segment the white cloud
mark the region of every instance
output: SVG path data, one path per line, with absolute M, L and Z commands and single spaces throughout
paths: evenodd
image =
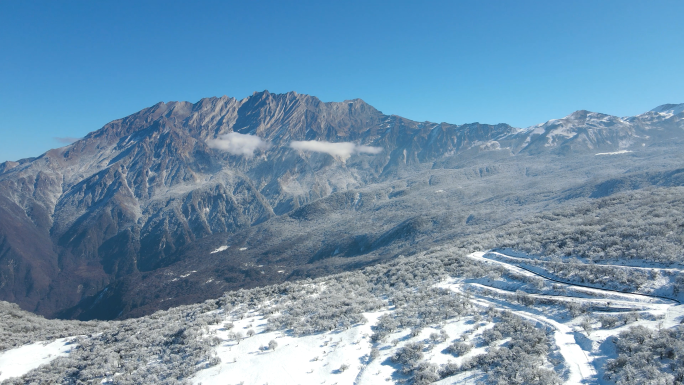
M 336 142 L 314 141 L 292 141 L 290 147 L 296 150 L 303 151 L 322 152 L 339 158 L 345 162 L 352 154 L 356 153 L 377 154 L 381 152 L 383 148 L 360 145 L 350 142 Z
M 360 153 L 372 154 L 374 155 L 378 154 L 383 151 L 381 147 L 366 146 L 364 145 L 359 145 L 355 147 L 355 152 Z
M 219 138 L 207 141 L 208 147 L 218 149 L 234 155 L 241 155 L 251 159 L 257 149 L 264 150 L 269 148 L 270 144 L 255 135 L 243 134 L 233 132 L 228 134 L 220 136 Z

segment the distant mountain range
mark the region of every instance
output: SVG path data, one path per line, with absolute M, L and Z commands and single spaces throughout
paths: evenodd
M 108 124 L 71 145 L 49 151 L 39 157 L 0 163 L 0 299 L 17 303 L 24 309 L 50 317 L 115 319 L 150 313 L 158 309 L 215 297 L 226 291 L 360 267 L 448 237 L 473 233 L 573 199 L 608 195 L 621 189 L 682 182 L 680 145 L 684 142 L 684 104 L 661 106 L 637 116 L 622 118 L 583 110 L 526 129 L 476 123 L 460 125 L 415 121 L 380 112 L 360 99 L 329 103 L 298 93 L 274 94 L 265 91 L 240 100 L 226 97 L 158 104 Z

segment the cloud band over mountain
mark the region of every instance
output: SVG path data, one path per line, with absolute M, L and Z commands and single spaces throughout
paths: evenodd
M 269 148 L 270 144 L 259 137 L 254 135 L 236 133 L 236 131 L 228 134 L 222 135 L 219 138 L 207 141 L 208 147 L 227 152 L 233 155 L 244 156 L 248 158 L 252 158 L 256 150 L 265 150 Z
M 325 153 L 339 158 L 346 161 L 352 154 L 377 154 L 381 152 L 383 148 L 361 145 L 357 145 L 352 142 L 336 142 L 314 141 L 293 141 L 290 145 L 291 148 L 301 151 L 307 151 Z

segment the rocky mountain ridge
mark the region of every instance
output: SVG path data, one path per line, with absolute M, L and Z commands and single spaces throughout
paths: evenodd
M 49 316 L 116 318 L 128 315 L 139 305 L 120 302 L 109 314 L 87 312 L 103 298 L 122 298 L 149 277 L 156 277 L 174 266 L 191 271 L 203 258 L 189 258 L 187 251 L 203 240 L 277 228 L 266 222 L 293 220 L 296 227 L 315 213 L 333 218 L 342 209 L 359 205 L 358 190 L 380 203 L 406 194 L 392 184 L 431 170 L 455 169 L 481 164 L 486 174 L 512 168 L 510 160 L 548 156 L 563 157 L 653 148 L 678 142 L 684 125 L 681 105 L 665 105 L 639 116 L 623 118 L 583 111 L 522 130 L 503 124 L 450 124 L 412 121 L 398 116 L 384 114 L 359 99 L 327 104 L 312 96 L 294 93 L 274 94 L 265 91 L 241 100 L 225 97 L 203 99 L 194 104 L 186 102 L 161 103 L 112 122 L 71 145 L 49 151 L 39 157 L 0 164 L 0 299 L 16 302 L 25 309 Z M 232 288 L 270 282 L 277 271 L 267 274 L 253 262 L 264 256 L 234 257 L 217 265 L 215 274 Z M 379 221 L 390 228 L 389 244 L 420 227 L 420 220 L 401 225 L 407 218 L 395 223 L 388 207 Z M 312 256 L 328 256 L 327 244 L 299 259 L 283 258 L 290 267 L 311 263 Z M 346 243 L 347 249 L 329 254 L 345 254 L 348 250 L 379 249 L 378 239 Z M 337 194 L 344 201 L 320 212 L 315 203 Z M 237 154 L 226 149 L 255 142 L 254 151 Z M 178 285 L 170 298 L 156 298 L 157 303 L 182 297 L 185 289 Z M 436 184 L 441 174 L 433 172 L 429 185 Z M 350 214 L 349 227 L 359 220 Z M 213 143 L 224 140 L 234 147 Z M 286 232 L 287 226 L 279 224 L 278 231 Z

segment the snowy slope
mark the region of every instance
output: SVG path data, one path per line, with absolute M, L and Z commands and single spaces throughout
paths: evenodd
M 342 331 L 319 334 L 297 338 L 278 332 L 265 332 L 263 316 L 249 315 L 245 319 L 235 321 L 233 331 L 241 331 L 245 334 L 249 328 L 257 332 L 254 336 L 246 338 L 238 343 L 233 340 L 221 344 L 216 351 L 221 360 L 221 364 L 198 373 L 193 379 L 193 383 L 200 383 L 204 385 L 233 383 L 256 384 L 276 384 L 333 383 L 346 384 L 353 383 L 367 361 L 371 346 L 369 338 L 371 333 L 370 326 L 381 313 L 366 313 L 369 323 Z M 218 326 L 213 329 L 219 338 L 228 340 L 228 331 Z M 274 349 L 264 349 L 272 340 L 279 345 Z M 349 365 L 347 370 L 339 370 L 343 365 Z
M 390 361 L 390 357 L 407 342 L 428 341 L 431 334 L 443 330 L 452 338 L 431 346 L 426 358 L 431 362 L 438 364 L 454 363 L 461 364 L 466 358 L 486 352 L 484 347 L 476 348 L 463 357 L 455 357 L 445 351 L 452 339 L 459 337 L 466 333 L 474 339 L 493 324 L 476 324 L 471 317 L 450 321 L 432 328 L 425 328 L 418 336 L 411 336 L 409 330 L 401 330 L 390 335 L 385 342 L 373 343 L 370 338 L 378 317 L 393 312 L 389 310 L 364 314 L 369 323 L 342 330 L 301 337 L 296 337 L 280 332 L 264 332 L 264 318 L 255 314 L 248 314 L 243 320 L 233 320 L 234 327 L 230 331 L 240 331 L 244 334 L 251 328 L 256 334 L 237 343 L 229 338 L 229 331 L 220 326 L 212 327 L 212 332 L 224 341 L 215 350 L 222 364 L 198 372 L 193 379 L 194 384 L 332 384 L 358 384 L 396 383 L 407 377 L 397 372 L 400 367 Z M 379 356 L 371 360 L 370 353 L 373 346 L 379 349 Z M 474 381 L 483 375 L 476 371 L 466 375 Z M 275 350 L 265 349 L 272 339 L 279 344 Z M 347 365 L 348 369 L 340 370 L 342 365 Z
M 0 381 L 14 377 L 18 377 L 40 366 L 48 363 L 58 357 L 67 356 L 74 346 L 72 342 L 73 338 L 62 338 L 49 343 L 38 342 L 2 352 L 0 352 Z
M 224 321 L 233 324 L 229 331 L 220 323 L 209 331 L 221 340 L 216 352 L 222 361 L 220 365 L 198 372 L 193 379 L 194 384 L 357 384 L 400 383 L 408 378 L 390 358 L 408 342 L 423 342 L 427 349 L 424 353 L 424 361 L 437 365 L 453 364 L 460 366 L 468 359 L 487 352 L 492 346 L 477 345 L 463 357 L 455 357 L 446 349 L 451 342 L 465 338 L 474 342 L 495 323 L 471 317 L 455 318 L 423 329 L 415 336 L 409 329 L 400 329 L 380 341 L 374 342 L 370 337 L 380 316 L 395 312 L 391 306 L 380 311 L 363 314 L 369 322 L 341 330 L 299 337 L 279 331 L 267 332 L 265 316 L 252 312 L 238 318 L 226 315 Z M 632 295 L 582 287 L 563 289 L 564 296 L 558 293 L 558 283 L 544 281 L 541 285 L 549 288 L 528 296 L 538 302 L 547 300 L 593 306 L 604 306 L 607 300 L 620 312 L 637 310 L 642 318 L 620 327 L 585 332 L 580 326 L 584 316 L 570 318 L 561 306 L 555 305 L 545 312 L 540 305 L 524 305 L 512 299 L 518 292 L 499 288 L 490 278 L 472 279 L 452 278 L 436 285 L 470 297 L 473 304 L 483 312 L 492 307 L 507 310 L 524 319 L 552 329 L 554 342 L 563 361 L 566 372 L 564 384 L 600 383 L 601 365 L 607 358 L 603 342 L 631 326 L 642 325 L 654 328 L 659 322 L 661 327 L 671 327 L 680 321 L 684 313 L 684 306 L 646 295 Z M 506 262 L 518 260 L 498 252 L 478 252 L 468 255 L 473 261 L 502 267 L 518 278 L 500 278 L 504 287 L 539 278 L 536 274 Z M 473 384 L 487 377 L 478 370 L 469 370 L 440 380 L 438 384 L 467 383 Z M 234 338 L 234 332 L 246 335 L 249 330 L 255 331 L 254 335 L 238 342 Z M 444 332 L 448 337 L 442 341 L 431 341 L 431 335 Z M 266 348 L 271 340 L 279 344 L 275 350 Z M 370 353 L 372 348 L 378 349 L 378 356 L 371 360 Z M 505 339 L 494 346 L 506 344 Z
M 194 384 L 400 384 L 411 383 L 466 384 L 487 383 L 495 374 L 487 364 L 487 359 L 495 360 L 492 367 L 531 367 L 552 374 L 550 383 L 579 384 L 603 384 L 604 363 L 616 357 L 611 340 L 635 325 L 652 329 L 676 327 L 684 318 L 684 307 L 675 301 L 642 293 L 625 293 L 555 281 L 525 267 L 523 254 L 502 250 L 468 253 L 446 246 L 410 258 L 403 258 L 392 266 L 366 273 L 348 273 L 300 283 L 228 294 L 219 300 L 158 313 L 146 320 L 127 322 L 83 338 L 73 360 L 83 359 L 104 364 L 100 369 L 87 369 L 84 362 L 73 362 L 84 369 L 77 375 L 90 375 L 84 381 L 108 383 L 138 378 L 136 371 L 165 373 L 174 362 L 174 354 L 153 355 L 164 346 L 171 346 L 171 351 L 183 352 L 179 338 L 186 337 L 208 349 L 211 354 L 181 358 L 190 363 L 189 380 Z M 67 356 L 72 347 L 67 338 L 48 343 L 36 343 L 0 353 L 1 380 L 23 375 L 59 356 Z M 519 362 L 504 362 L 500 352 L 515 351 L 527 341 L 515 341 L 515 335 L 495 335 L 512 326 L 518 333 L 542 331 L 541 350 Z M 323 331 L 305 331 L 297 326 L 303 320 L 313 325 L 337 313 Z M 396 357 L 418 345 L 420 355 L 407 364 Z M 341 322 L 363 306 L 376 309 L 363 312 L 355 325 Z M 292 329 L 272 321 L 288 315 L 298 317 Z M 118 342 L 141 350 L 142 356 L 121 351 Z M 472 347 L 458 355 L 451 347 L 465 343 Z M 102 351 L 102 356 L 88 356 L 86 351 Z M 132 373 L 122 373 L 124 367 L 134 368 Z M 461 266 L 453 270 L 438 268 L 444 266 Z M 619 266 L 625 269 L 644 269 L 640 267 Z M 118 329 L 129 332 L 124 339 Z M 189 324 L 196 331 L 188 334 Z M 144 325 L 158 325 L 150 330 Z M 530 375 L 522 371 L 516 375 Z
M 374 342 L 369 338 L 379 317 L 384 314 L 393 314 L 392 307 L 376 312 L 364 314 L 369 323 L 354 326 L 346 330 L 297 337 L 281 332 L 269 332 L 265 330 L 266 321 L 262 315 L 249 313 L 242 319 L 225 318 L 235 326 L 229 331 L 218 325 L 211 330 L 223 341 L 215 350 L 222 361 L 220 365 L 199 372 L 192 380 L 197 384 L 241 383 L 250 384 L 354 384 L 399 383 L 409 378 L 400 372 L 401 367 L 389 358 L 409 342 L 422 342 L 426 344 L 425 360 L 436 365 L 452 364 L 461 365 L 469 358 L 486 352 L 492 347 L 478 345 L 463 357 L 455 357 L 446 351 L 449 344 L 464 337 L 474 341 L 494 323 L 475 320 L 471 317 L 453 319 L 421 330 L 417 335 L 412 335 L 408 329 L 398 330 L 379 342 Z M 474 279 L 453 278 L 436 285 L 471 297 L 472 303 L 483 311 L 491 307 L 505 309 L 522 318 L 553 329 L 554 342 L 567 370 L 564 383 L 569 384 L 601 383 L 600 375 L 603 363 L 612 356 L 605 349 L 603 342 L 632 326 L 671 327 L 679 323 L 684 315 L 684 306 L 655 297 L 617 293 L 596 288 L 572 287 L 563 290 L 563 295 L 558 294 L 558 282 L 543 282 L 542 286 L 556 286 L 535 294 L 527 294 L 538 302 L 548 300 L 592 306 L 604 306 L 607 300 L 619 312 L 639 311 L 641 319 L 634 320 L 627 325 L 606 329 L 585 331 L 580 325 L 585 316 L 570 317 L 557 305 L 545 312 L 540 305 L 524 305 L 514 300 L 504 300 L 520 293 L 499 288 L 488 278 Z M 517 262 L 519 258 L 506 256 L 500 252 L 477 252 L 467 256 L 477 262 L 501 266 L 523 282 L 540 277 L 505 261 Z M 438 381 L 439 384 L 474 383 L 487 377 L 479 370 L 470 370 Z M 231 339 L 231 333 L 240 332 L 246 334 L 251 328 L 256 334 L 239 342 Z M 431 341 L 430 336 L 441 332 L 449 335 L 445 341 Z M 265 348 L 272 339 L 279 344 L 275 350 Z M 378 348 L 378 358 L 370 359 L 371 348 Z M 516 284 L 508 277 L 508 285 Z M 343 364 L 348 367 L 340 371 Z M 594 321 L 593 327 L 600 328 Z
M 680 104 L 665 104 L 657 107 L 651 110 L 651 112 L 654 112 L 670 116 L 681 114 L 684 110 L 684 103 Z

